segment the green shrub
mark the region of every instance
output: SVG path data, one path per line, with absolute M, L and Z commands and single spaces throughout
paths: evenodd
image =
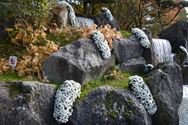
M 55 4 L 55 0 L 50 0 L 53 2 L 48 2 L 48 0 L 4 0 L 0 2 L 0 9 L 1 21 L 7 20 L 11 20 L 12 19 L 18 21 L 32 21 L 34 22 L 39 21 L 39 20 L 47 15 L 49 11 L 51 6 Z

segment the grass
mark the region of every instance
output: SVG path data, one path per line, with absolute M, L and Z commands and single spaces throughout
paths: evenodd
M 92 91 L 101 86 L 110 86 L 116 88 L 127 89 L 128 87 L 128 77 L 134 75 L 138 75 L 143 77 L 144 79 L 145 75 L 142 73 L 135 73 L 121 72 L 117 71 L 119 72 L 117 74 L 116 72 L 116 77 L 112 76 L 108 77 L 105 77 L 109 75 L 107 74 L 107 75 L 105 74 L 102 78 L 95 80 L 90 81 L 90 82 L 86 83 L 82 86 L 82 90 L 79 101 L 80 100 L 81 100 L 86 96 Z M 0 75 L 0 81 L 2 82 L 6 82 L 23 81 L 32 81 L 25 77 L 21 77 L 16 74 L 16 73 L 13 72 L 10 72 Z M 55 82 L 51 82 L 48 84 L 52 84 L 56 86 L 55 87 L 54 89 L 58 89 L 60 85 L 61 84 L 59 84 Z M 111 73 L 111 75 L 113 70 L 109 70 L 110 72 L 107 71 L 107 73 Z M 118 74 L 118 77 L 117 75 Z M 119 77 L 120 76 L 122 77 Z
M 147 75 L 142 72 L 135 73 L 131 72 L 123 72 L 119 71 L 115 73 L 119 75 L 116 75 L 116 77 L 113 77 L 105 78 L 106 74 L 112 73 L 115 70 L 108 70 L 105 75 L 101 78 L 96 80 L 93 80 L 89 82 L 84 84 L 82 87 L 82 91 L 80 96 L 80 100 L 81 100 L 92 91 L 101 86 L 110 86 L 115 88 L 126 89 L 128 88 L 128 78 L 129 76 L 138 75 L 144 78 L 145 79 Z
M 29 80 L 25 77 L 21 77 L 16 74 L 17 73 L 11 72 L 10 72 L 0 75 L 0 81 L 3 82 L 7 82 L 20 81 L 24 81 Z
M 131 36 L 133 34 L 129 32 L 124 30 L 120 30 L 121 33 L 124 38 L 127 38 Z
M 16 74 L 17 73 L 11 72 L 7 72 L 7 73 L 0 75 L 0 82 L 12 82 L 23 81 L 27 81 L 29 80 L 25 77 L 21 77 Z M 16 97 L 19 93 L 25 93 L 25 92 L 21 86 L 13 85 L 9 85 L 5 87 L 9 88 L 10 92 L 10 97 L 12 98 Z
M 84 84 L 82 87 L 82 92 L 80 98 L 80 99 L 84 98 L 87 94 L 94 90 L 98 87 L 103 86 L 110 86 L 116 88 L 120 88 L 127 89 L 128 87 L 128 77 L 132 75 L 129 73 L 121 73 L 122 76 L 124 76 L 120 79 L 107 79 L 101 78 L 97 80 L 93 80 L 89 82 Z

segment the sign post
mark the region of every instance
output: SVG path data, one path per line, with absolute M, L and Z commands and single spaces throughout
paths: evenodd
M 15 56 L 10 56 L 9 59 L 9 65 L 12 67 L 13 73 L 17 64 L 17 57 Z

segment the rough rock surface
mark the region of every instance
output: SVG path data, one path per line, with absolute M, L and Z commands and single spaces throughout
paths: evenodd
M 153 121 L 154 125 L 177 125 L 179 124 L 178 109 L 182 101 L 183 93 L 183 85 L 182 72 L 180 66 L 177 64 L 172 62 L 170 63 L 160 64 L 152 71 L 147 79 L 146 83 L 147 83 L 153 96 L 158 108 L 158 110 L 154 116 L 153 117 Z
M 188 22 L 184 21 L 179 21 L 168 28 L 160 32 L 159 37 L 165 39 L 169 40 L 172 46 L 173 51 L 176 52 L 179 50 L 179 46 L 183 46 L 187 48 L 188 48 Z
M 148 29 L 143 29 L 143 30 L 147 36 L 150 42 L 152 42 L 152 37 L 153 39 L 152 32 Z
M 152 59 L 151 48 L 142 48 L 144 49 L 143 54 L 144 60 L 145 58 L 146 63 L 151 64 L 152 63 Z M 153 38 L 152 33 L 149 29 L 144 29 L 143 31 L 145 32 L 148 37 L 148 38 L 150 42 L 151 44 L 152 42 L 152 36 Z
M 184 98 L 182 101 L 182 104 L 180 105 L 179 112 L 180 122 L 179 120 L 179 125 L 188 125 L 188 98 Z
M 101 15 L 100 16 L 94 17 L 94 21 L 96 25 L 97 23 L 97 26 L 101 27 L 100 26 L 108 24 L 109 25 L 113 28 L 117 29 L 115 30 L 120 30 L 120 27 L 118 22 L 116 18 L 114 17 L 113 21 L 111 21 L 111 22 L 107 20 Z
M 105 87 L 100 87 L 96 90 L 90 93 L 83 101 L 76 105 L 73 114 L 70 119 L 71 123 L 74 125 L 152 125 L 151 120 L 147 113 L 145 109 L 136 99 L 131 93 L 129 90 L 121 90 L 115 89 L 111 87 L 103 86 Z
M 49 80 L 52 80 L 57 82 L 62 83 L 66 80 L 74 80 L 82 84 L 87 81 L 98 78 L 98 77 L 102 76 L 107 69 L 115 64 L 115 58 L 112 54 L 110 58 L 106 60 L 102 58 L 101 54 L 93 41 L 89 39 L 79 39 L 71 44 L 67 45 L 57 52 L 54 53 L 44 62 L 43 69 L 45 73 Z
M 53 106 L 54 100 L 55 86 L 53 85 L 36 82 L 13 82 L 11 83 L 0 83 L 0 125 L 58 125 L 52 115 L 53 113 Z
M 179 116 L 180 120 L 179 121 L 179 125 L 188 125 L 188 86 L 186 85 L 184 85 L 183 88 L 183 99 L 179 109 Z
M 113 43 L 113 49 L 116 59 L 119 62 L 117 63 L 122 63 L 128 60 L 128 59 L 141 57 L 143 54 L 143 48 L 140 44 L 136 39 L 135 37 L 131 37 L 130 39 L 126 39 L 114 40 Z
M 186 67 L 183 66 L 182 68 L 183 76 L 183 83 L 187 85 L 188 85 L 188 66 Z
M 144 67 L 145 63 L 146 63 L 144 58 L 142 57 L 138 57 L 140 58 L 133 58 L 126 61 L 121 64 L 120 65 L 120 70 L 127 72 L 139 72 L 144 71 Z

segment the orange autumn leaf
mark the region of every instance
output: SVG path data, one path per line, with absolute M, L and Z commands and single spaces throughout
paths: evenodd
M 11 28 L 6 28 L 5 31 L 10 32 L 11 32 L 15 29 Z

